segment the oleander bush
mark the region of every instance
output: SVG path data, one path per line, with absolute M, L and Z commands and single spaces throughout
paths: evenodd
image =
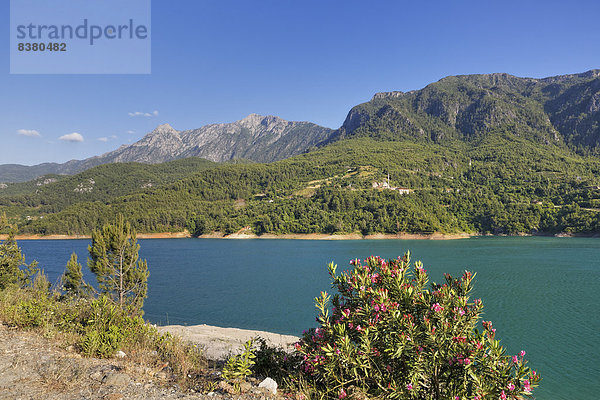
M 306 332 L 295 348 L 303 357 L 303 372 L 308 382 L 323 398 L 374 397 L 397 399 L 447 399 L 451 400 L 520 399 L 529 397 L 540 380 L 539 375 L 528 367 L 522 350 L 518 355 L 510 356 L 500 344 L 491 322 L 483 321 L 483 330 L 478 328 L 483 306 L 480 299 L 470 300 L 474 274 L 466 271 L 460 279 L 446 275 L 444 284 L 430 284 L 427 273 L 420 262 L 411 265 L 409 252 L 402 258 L 386 261 L 379 257 L 369 257 L 363 265 L 359 260 L 352 261 L 354 269 L 337 274 L 335 265 L 329 265 L 332 284 L 338 293 L 332 297 L 323 291 L 315 300 L 319 313 L 317 319 L 319 327 Z

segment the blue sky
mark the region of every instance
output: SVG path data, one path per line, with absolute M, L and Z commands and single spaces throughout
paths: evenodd
M 303 1 L 153 0 L 152 5 L 152 73 L 148 75 L 9 75 L 9 1 L 3 1 L 0 10 L 4 21 L 0 51 L 5 55 L 0 74 L 0 163 L 32 164 L 80 159 L 106 152 L 139 139 L 159 124 L 168 123 L 179 130 L 196 128 L 209 123 L 236 121 L 252 113 L 277 115 L 288 120 L 310 121 L 332 128 L 339 127 L 352 106 L 367 101 L 378 91 L 419 89 L 447 75 L 504 72 L 519 76 L 540 77 L 581 72 L 600 67 L 600 4 L 597 0 L 577 1 L 436 1 L 422 2 L 396 1 Z M 83 141 L 59 140 L 61 136 L 79 133 Z

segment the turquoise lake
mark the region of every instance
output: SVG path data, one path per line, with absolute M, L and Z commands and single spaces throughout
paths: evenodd
M 600 239 L 525 237 L 483 237 L 460 240 L 438 241 L 416 240 L 340 241 L 268 240 L 168 239 L 140 240 L 142 257 L 147 259 L 150 272 L 149 296 L 144 305 L 146 319 L 159 324 L 202 324 L 253 329 L 298 335 L 305 329 L 314 325 L 315 309 L 312 299 L 322 290 L 331 291 L 326 266 L 331 260 L 338 264 L 338 270 L 347 269 L 349 260 L 374 255 L 393 259 L 410 249 L 413 260 L 422 260 L 433 281 L 441 282 L 445 272 L 458 276 L 466 269 L 477 272 L 474 297 L 483 299 L 485 320 L 493 320 L 498 336 L 511 355 L 525 349 L 531 366 L 541 374 L 543 379 L 540 388 L 535 391 L 536 398 L 543 400 L 562 399 L 599 399 L 600 388 Z M 28 261 L 35 259 L 54 282 L 62 273 L 71 253 L 76 252 L 85 267 L 88 240 L 49 241 L 18 241 Z M 92 282 L 89 272 L 85 277 Z

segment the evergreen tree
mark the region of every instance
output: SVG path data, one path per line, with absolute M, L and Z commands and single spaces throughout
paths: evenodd
M 6 227 L 10 228 L 8 236 L 5 240 L 0 243 L 0 291 L 10 285 L 15 284 L 23 285 L 28 283 L 31 277 L 38 271 L 37 266 L 37 262 L 33 262 L 29 265 L 25 264 L 25 259 L 15 239 L 16 229 L 9 225 L 5 213 L 0 216 L 0 230 Z
M 63 287 L 67 295 L 74 296 L 81 296 L 84 292 L 86 286 L 83 280 L 82 267 L 78 260 L 76 253 L 72 253 L 71 257 L 66 266 L 66 270 L 63 276 Z
M 144 300 L 147 296 L 147 284 L 148 272 L 146 260 L 139 260 L 139 245 L 137 244 L 136 233 L 131 227 L 130 223 L 125 221 L 122 215 L 116 218 L 115 224 L 108 224 L 92 232 L 92 243 L 88 248 L 91 257 L 88 263 L 90 269 L 96 276 L 100 291 L 107 294 L 123 308 L 129 308 L 132 313 L 140 313 Z

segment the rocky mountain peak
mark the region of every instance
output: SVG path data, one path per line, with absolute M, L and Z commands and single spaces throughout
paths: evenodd
M 249 128 L 255 128 L 261 126 L 259 125 L 267 126 L 275 124 L 287 123 L 287 121 L 275 116 L 270 115 L 264 116 L 258 114 L 252 113 L 238 122 L 238 124 L 244 127 Z
M 259 132 L 266 131 L 279 134 L 283 132 L 287 127 L 294 124 L 293 122 L 290 122 L 276 116 L 268 115 L 269 116 L 264 116 L 257 114 L 251 114 L 234 124 L 236 124 L 244 128 L 248 129 L 253 132 Z
M 391 92 L 381 92 L 377 93 L 374 95 L 372 100 L 381 99 L 387 98 L 400 97 L 405 93 L 401 91 L 393 91 Z
M 160 125 L 151 132 L 154 133 L 163 134 L 168 133 L 177 133 L 178 131 L 173 128 L 170 124 L 166 123 Z

